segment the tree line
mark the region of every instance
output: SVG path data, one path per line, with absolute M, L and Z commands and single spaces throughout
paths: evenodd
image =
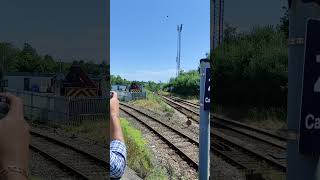
M 239 106 L 244 105 L 248 105 L 258 107 L 286 107 L 287 101 L 287 83 L 288 61 L 287 38 L 286 25 L 276 27 L 270 26 L 252 28 L 249 33 L 238 33 L 235 27 L 227 27 L 224 41 L 211 55 L 213 74 L 212 73 L 213 85 L 212 90 L 214 102 L 219 104 Z
M 111 85 L 122 85 L 129 86 L 134 83 L 135 84 L 139 85 L 143 85 L 144 87 L 145 88 L 153 92 L 158 92 L 164 88 L 165 83 L 160 83 L 162 82 L 157 83 L 153 81 L 130 81 L 118 75 L 110 75 L 110 81 Z
M 63 73 L 68 73 L 69 69 L 72 64 L 77 64 L 81 66 L 87 73 L 95 75 L 104 74 L 109 74 L 109 64 L 108 66 L 105 61 L 100 64 L 97 64 L 92 61 L 82 60 L 83 59 L 78 60 L 74 60 L 70 62 L 59 62 L 59 60 L 53 58 L 51 55 L 47 54 L 43 56 L 39 55 L 35 48 L 34 48 L 28 43 L 24 43 L 23 47 L 24 48 L 20 49 L 14 46 L 11 43 L 3 42 L 0 45 L 0 63 L 2 67 L 5 72 L 16 72 L 49 73 L 56 73 L 61 71 Z

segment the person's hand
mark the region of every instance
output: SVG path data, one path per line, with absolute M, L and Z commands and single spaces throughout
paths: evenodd
M 10 108 L 9 112 L 4 118 L 0 120 L 0 169 L 6 168 L 9 166 L 14 166 L 23 169 L 27 171 L 28 166 L 29 148 L 30 137 L 29 130 L 30 128 L 24 118 L 23 108 L 23 104 L 21 99 L 9 93 L 0 93 L 0 96 L 4 97 L 8 100 Z
M 115 91 L 111 91 L 112 95 L 112 98 L 110 100 L 110 117 L 112 120 L 117 119 L 119 119 L 119 102 L 117 93 Z

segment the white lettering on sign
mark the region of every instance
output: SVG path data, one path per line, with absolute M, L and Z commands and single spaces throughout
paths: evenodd
M 319 77 L 314 86 L 314 92 L 315 92 L 319 93 L 320 91 L 320 77 Z
M 319 63 L 320 63 L 320 55 L 316 55 L 316 62 Z
M 311 114 L 308 114 L 305 119 L 305 125 L 306 129 L 310 129 L 308 130 L 315 129 L 320 129 L 320 120 L 319 116 L 318 118 L 313 117 L 315 116 Z
M 314 92 L 315 92 L 319 93 L 320 91 L 320 77 L 319 77 L 316 82 L 314 86 Z M 316 62 L 319 63 L 320 63 L 320 55 L 316 55 Z
M 205 100 L 206 103 L 210 103 L 210 98 L 206 97 Z

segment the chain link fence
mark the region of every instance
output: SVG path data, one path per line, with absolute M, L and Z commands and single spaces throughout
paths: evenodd
M 120 101 L 124 101 L 126 102 L 134 100 L 142 99 L 146 99 L 147 95 L 148 94 L 144 91 L 145 92 L 136 92 L 120 91 L 115 91 L 118 93 L 118 97 Z

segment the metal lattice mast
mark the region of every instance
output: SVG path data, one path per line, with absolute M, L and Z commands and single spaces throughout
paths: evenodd
M 177 26 L 178 35 L 177 46 L 177 59 L 176 57 L 177 69 L 176 76 L 178 77 L 180 73 L 180 65 L 181 49 L 181 35 L 182 29 L 182 25 L 183 24 Z
M 224 0 L 213 0 L 213 31 L 212 48 L 214 49 L 220 44 L 223 42 L 223 35 L 224 17 Z

